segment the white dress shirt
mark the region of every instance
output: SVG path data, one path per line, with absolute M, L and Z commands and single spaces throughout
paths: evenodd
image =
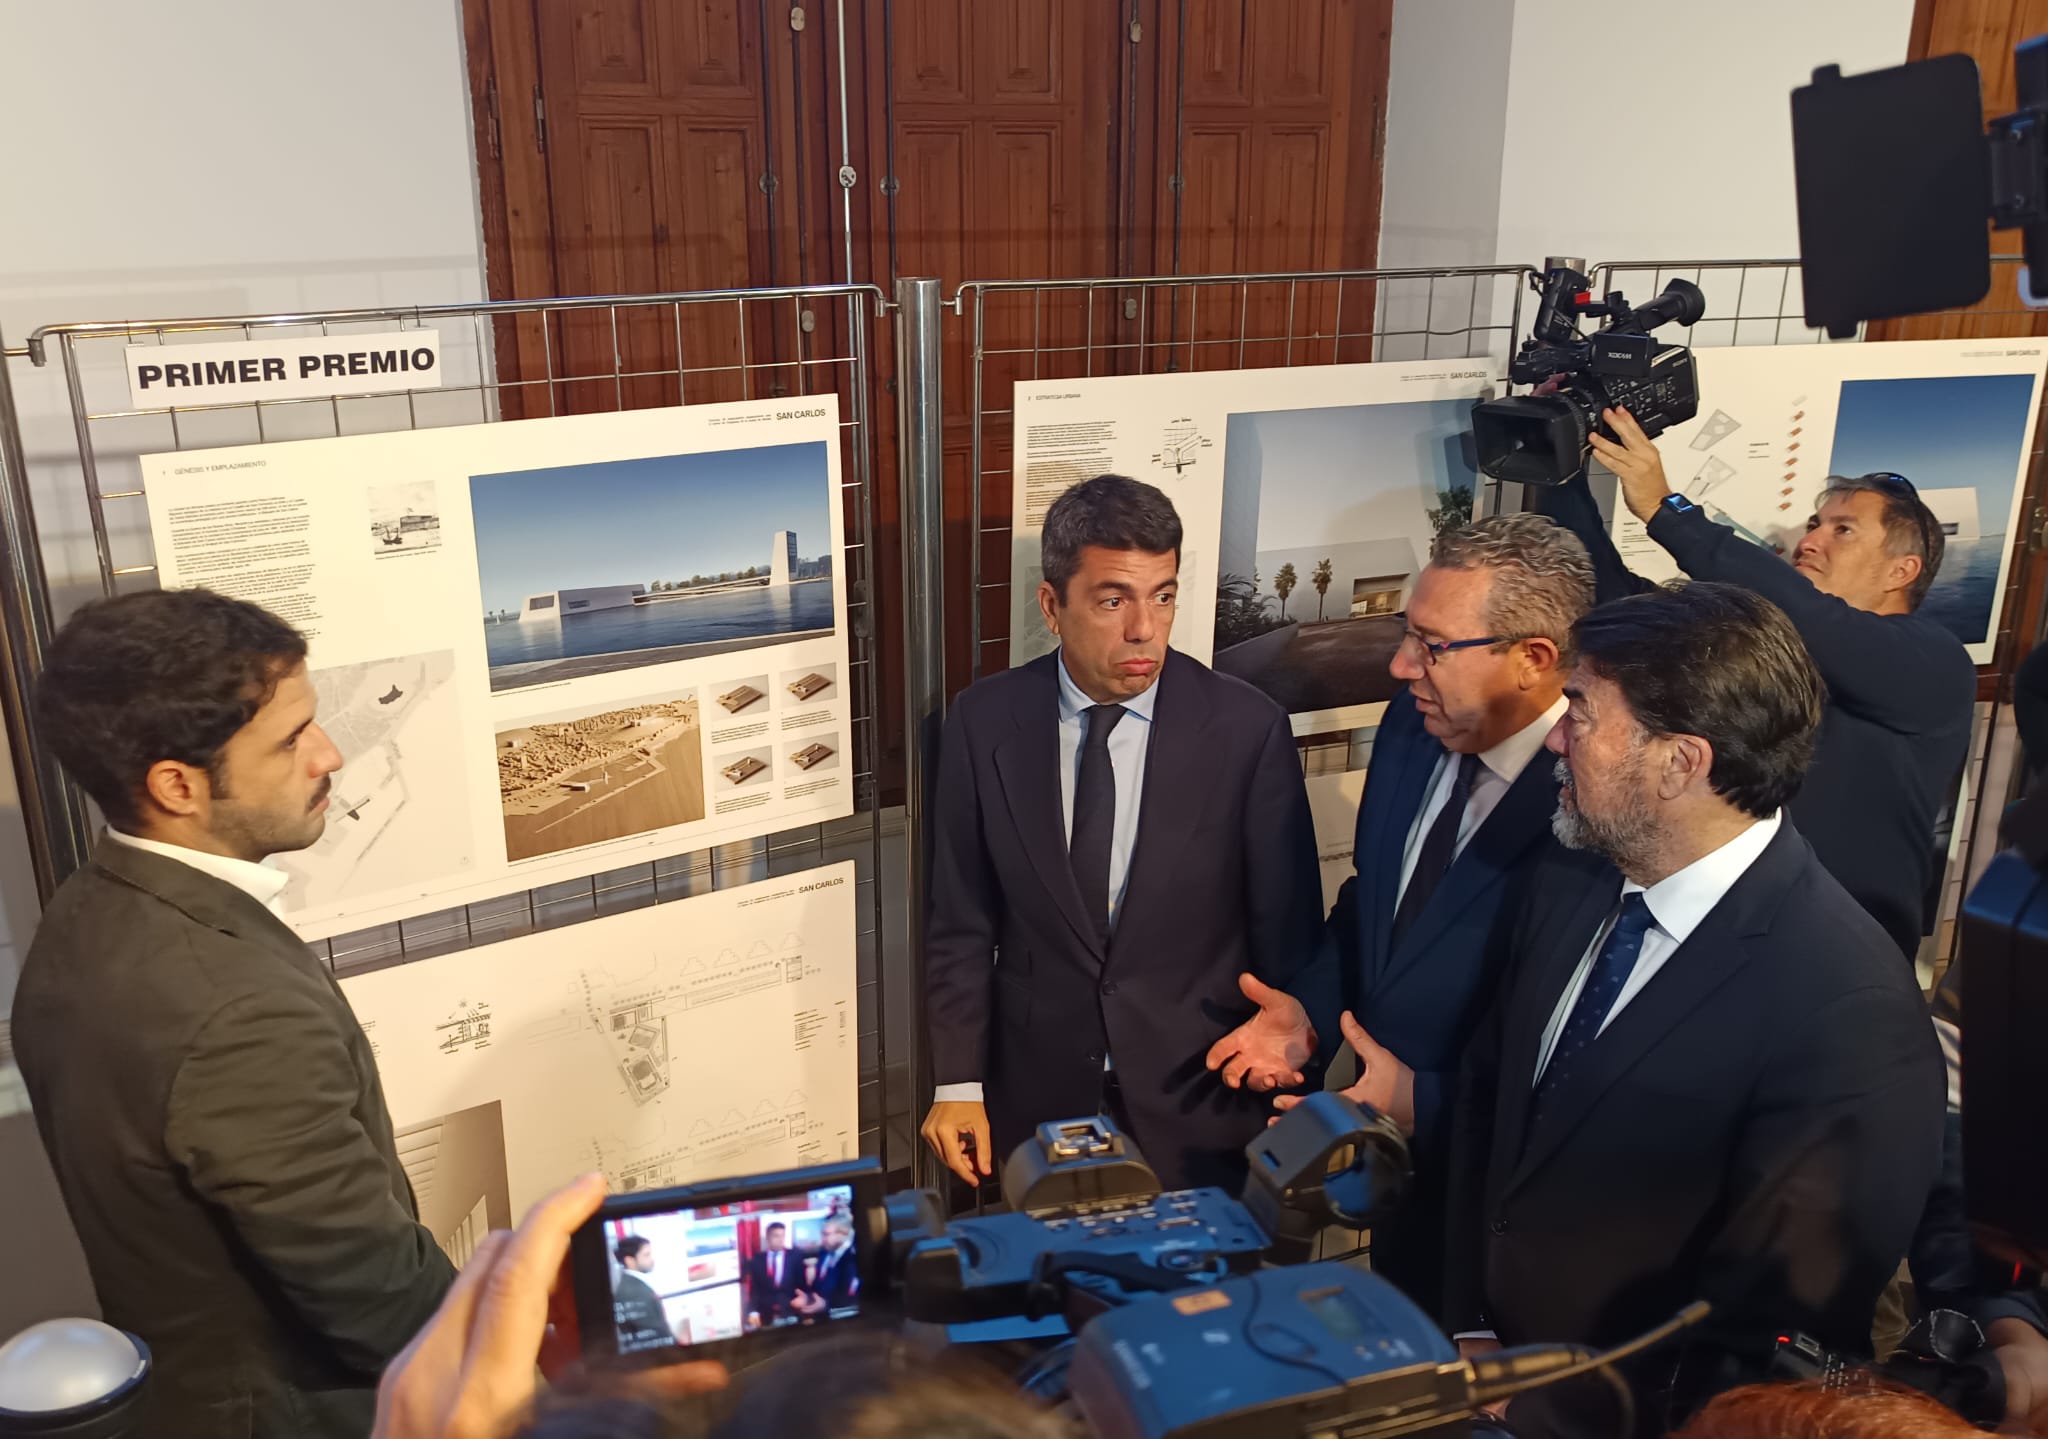
M 1537 719 L 1479 755 L 1480 764 L 1475 772 L 1453 850 L 1453 859 L 1462 852 L 1472 835 L 1476 833 L 1529 763 L 1543 758 L 1545 739 L 1569 705 L 1561 694 Z M 1396 908 L 1409 883 L 1424 840 L 1451 795 L 1461 755 L 1447 750 L 1439 759 L 1423 803 L 1405 840 Z
M 1780 828 L 1780 813 L 1774 813 L 1766 819 L 1756 821 L 1729 842 L 1647 888 L 1626 880 L 1621 893 L 1642 892 L 1652 920 L 1632 971 L 1603 1022 L 1600 1033 L 1649 982 L 1763 852 Z M 1597 930 L 1546 1026 L 1531 1084 L 1535 1083 L 1549 1062 L 1571 1010 L 1590 975 L 1595 960 L 1618 915 L 1617 909 Z
M 1108 890 L 1110 926 L 1114 927 L 1126 889 L 1138 826 L 1145 767 L 1159 685 L 1156 681 L 1139 695 L 1121 702 L 1126 714 L 1109 733 L 1108 748 L 1115 789 Z M 1059 686 L 1058 733 L 1063 829 L 1071 844 L 1074 804 L 1089 722 L 1086 712 L 1094 704 L 1068 673 L 1062 650 L 1056 669 Z M 978 1081 L 936 1086 L 933 1102 L 983 1102 L 983 1085 Z
M 283 893 L 291 877 L 268 858 L 261 862 L 251 862 L 232 857 L 132 836 L 109 826 L 105 832 L 108 840 L 179 862 L 217 878 L 248 894 L 276 915 L 283 917 Z

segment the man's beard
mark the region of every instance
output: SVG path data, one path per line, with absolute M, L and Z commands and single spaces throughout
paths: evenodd
M 1554 770 L 1560 785 L 1572 791 L 1573 802 L 1568 809 L 1561 796 L 1551 824 L 1555 837 L 1568 848 L 1590 850 L 1603 854 L 1626 875 L 1644 872 L 1644 862 L 1656 851 L 1656 818 L 1642 794 L 1643 758 L 1635 753 L 1612 777 L 1614 788 L 1626 797 L 1620 814 L 1591 816 L 1579 804 L 1568 763 L 1560 757 Z
M 312 846 L 325 834 L 326 814 L 312 811 L 331 792 L 332 779 L 324 779 L 303 810 L 284 814 L 276 810 L 242 806 L 216 781 L 212 829 L 217 839 L 223 840 L 234 853 L 259 860 L 267 855 L 300 851 Z

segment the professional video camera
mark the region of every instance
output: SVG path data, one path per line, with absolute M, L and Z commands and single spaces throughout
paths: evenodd
M 1336 1093 L 1317 1092 L 1248 1145 L 1250 1173 L 1241 1202 L 1214 1188 L 1164 1192 L 1134 1146 L 1103 1117 L 1046 1124 L 1005 1163 L 1001 1188 L 1011 1212 L 948 1220 L 929 1189 L 881 1195 L 879 1166 L 868 1160 L 611 1199 L 572 1241 L 571 1274 L 583 1354 L 594 1364 L 657 1364 L 788 1342 L 846 1322 L 904 1319 L 944 1327 L 953 1343 L 988 1338 L 996 1320 L 1064 1320 L 1065 1395 L 1099 1439 L 1326 1431 L 1367 1439 L 1437 1430 L 1461 1434 L 1476 1410 L 1519 1392 L 1591 1371 L 1655 1345 L 1708 1312 L 1698 1303 L 1653 1332 L 1603 1356 L 1563 1345 L 1508 1350 L 1468 1363 L 1422 1311 L 1385 1281 L 1341 1261 L 1267 1267 L 1270 1260 L 1306 1257 L 1308 1240 L 1327 1223 L 1363 1228 L 1398 1199 L 1408 1177 L 1407 1147 L 1393 1124 Z M 638 1294 L 612 1270 L 608 1257 L 648 1242 L 687 1254 L 693 1283 L 681 1319 L 657 1309 L 658 1336 L 634 1313 Z M 806 1231 L 820 1242 L 807 1253 L 776 1244 Z M 784 1314 L 781 1275 L 803 1286 Z M 858 1273 L 828 1275 L 828 1253 Z
M 1673 279 L 1658 297 L 1633 309 L 1619 291 L 1594 301 L 1584 260 L 1549 257 L 1537 286 L 1541 295 L 1532 332 L 1510 364 L 1509 377 L 1516 384 L 1554 383 L 1548 392 L 1480 401 L 1473 410 L 1478 469 L 1497 480 L 1560 485 L 1584 470 L 1592 433 L 1614 438 L 1600 417 L 1608 406 L 1626 407 L 1650 437 L 1697 414 L 1699 397 L 1692 353 L 1682 345 L 1658 343 L 1650 332 L 1674 321 L 1691 326 L 1704 314 L 1704 299 L 1697 285 Z M 1606 324 L 1589 336 L 1578 334 L 1578 316 L 1606 317 Z

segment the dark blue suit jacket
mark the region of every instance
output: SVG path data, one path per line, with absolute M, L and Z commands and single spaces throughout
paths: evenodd
M 1314 835 L 1297 751 L 1285 713 L 1262 693 L 1177 651 L 1168 651 L 1147 753 L 1137 837 L 1116 929 L 1106 942 L 1084 907 L 1067 852 L 1059 770 L 1057 653 L 976 682 L 956 699 L 947 718 L 935 791 L 926 985 L 935 1084 L 981 1080 L 1000 1164 L 1042 1122 L 1096 1113 L 1103 1099 L 1104 1052 L 1110 1052 L 1140 1150 L 1169 1188 L 1211 1183 L 1241 1188 L 1247 1145 L 1271 1116 L 1271 1095 L 1227 1088 L 1203 1063 L 1209 1047 L 1255 1011 L 1237 987 L 1242 971 L 1284 986 L 1316 946 L 1320 906 Z
M 1391 702 L 1378 728 L 1357 823 L 1354 878 L 1345 883 L 1331 912 L 1317 959 L 1290 988 L 1307 1009 L 1320 1039 L 1319 1065 L 1327 1065 L 1340 1043 L 1338 1012 L 1348 1007 L 1366 1030 L 1415 1071 L 1414 1187 L 1400 1217 L 1375 1229 L 1374 1263 L 1426 1308 L 1434 1309 L 1442 1271 L 1441 1212 L 1450 1115 L 1463 1050 L 1491 1000 L 1505 960 L 1508 898 L 1533 860 L 1555 846 L 1550 827 L 1558 789 L 1547 753 L 1533 758 L 1468 843 L 1397 947 L 1390 943 L 1406 840 L 1445 747 L 1425 730 L 1412 698 L 1405 689 Z

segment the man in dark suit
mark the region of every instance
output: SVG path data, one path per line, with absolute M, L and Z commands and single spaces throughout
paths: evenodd
M 1405 688 L 1390 703 L 1377 732 L 1357 824 L 1354 878 L 1343 884 L 1316 962 L 1282 993 L 1245 976 L 1246 991 L 1261 1003 L 1260 1016 L 1217 1043 L 1207 1060 L 1230 1083 L 1261 1089 L 1299 1085 L 1349 1038 L 1361 1065 L 1348 1096 L 1391 1116 L 1409 1134 L 1416 1179 L 1400 1212 L 1373 1228 L 1372 1265 L 1433 1314 L 1440 1306 L 1449 1121 L 1460 1055 L 1489 1002 L 1505 959 L 1505 918 L 1517 876 L 1549 846 L 1558 786 L 1544 741 L 1566 707 L 1562 694 L 1570 630 L 1592 602 L 1593 572 L 1581 542 L 1546 518 L 1526 514 L 1489 518 L 1440 536 L 1406 608 L 1407 630 L 1390 668 Z M 1275 1101 L 1283 1110 L 1300 1101 L 1284 1094 Z
M 364 1436 L 370 1428 L 377 1375 L 435 1309 L 453 1277 L 450 1263 L 418 1220 L 369 1045 L 332 976 L 277 914 L 287 876 L 264 857 L 309 846 L 322 834 L 330 779 L 342 757 L 317 723 L 303 637 L 264 609 L 202 590 L 131 594 L 82 608 L 53 640 L 36 698 L 43 730 L 65 767 L 105 812 L 110 828 L 89 862 L 52 897 L 26 959 L 14 1005 L 14 1043 L 42 1138 L 82 1243 L 105 1319 L 144 1338 L 156 1359 L 142 1434 Z
M 1512 974 L 1471 1049 L 1454 1127 L 1447 1301 L 1451 1326 L 1467 1349 L 1555 1341 L 1605 1348 L 1655 1326 L 1697 1298 L 1714 1311 L 1680 1343 L 1625 1365 L 1642 1433 L 1662 1430 L 1715 1390 L 1761 1377 L 1778 1336 L 1801 1332 L 1846 1355 L 1867 1354 L 1875 1302 L 1903 1255 L 1940 1163 L 1944 1081 L 1938 1046 L 1918 989 L 1883 932 L 1826 871 L 1783 813 L 1811 756 L 1822 713 L 1822 683 L 1788 619 L 1765 599 L 1738 587 L 1699 582 L 1602 605 L 1578 624 L 1567 715 L 1549 740 L 1563 768 L 1556 832 L 1569 848 L 1538 867 L 1515 925 Z M 1576 1395 L 1541 1392 L 1515 1401 L 1509 1420 L 1523 1434 L 1572 1428 Z
M 808 1322 L 823 1320 L 833 1312 L 848 1309 L 856 1303 L 860 1288 L 852 1222 L 843 1215 L 834 1215 L 823 1222 L 821 1247 L 812 1259 L 812 1269 L 792 1298 L 792 1309 Z
M 801 1276 L 801 1259 L 789 1250 L 787 1226 L 782 1221 L 772 1221 L 762 1229 L 763 1249 L 748 1259 L 746 1269 L 746 1303 L 750 1328 L 770 1327 L 791 1316 L 791 1300 Z
M 1244 1149 L 1270 1112 L 1265 1097 L 1227 1087 L 1202 1064 L 1210 1045 L 1253 1011 L 1236 982 L 1242 971 L 1280 985 L 1313 953 L 1321 911 L 1313 831 L 1296 748 L 1284 713 L 1263 694 L 1168 647 L 1177 592 L 1181 524 L 1163 493 L 1122 476 L 1101 476 L 1072 488 L 1051 506 L 1044 524 L 1040 610 L 1061 648 L 1021 668 L 980 680 L 957 699 L 948 718 L 937 781 L 927 953 L 928 1012 L 937 1091 L 922 1133 L 951 1167 L 972 1184 L 1044 1121 L 1105 1111 L 1126 1128 L 1167 1186 L 1242 1183 Z
M 621 1268 L 613 1290 L 615 1328 L 620 1353 L 628 1353 L 675 1343 L 675 1336 L 658 1295 L 643 1276 L 655 1268 L 653 1244 L 643 1236 L 629 1235 L 616 1243 L 614 1252 Z
M 1908 959 L 1918 951 L 1937 888 L 1939 857 L 1934 837 L 1937 815 L 1956 796 L 1968 749 L 1976 691 L 1976 671 L 1956 634 L 1919 610 L 1941 566 L 1945 544 L 1941 525 L 1907 479 L 1890 473 L 1829 478 L 1788 565 L 1669 488 L 1657 446 L 1624 409 L 1603 412 L 1620 442 L 1593 435 L 1592 449 L 1618 480 L 1618 501 L 1645 523 L 1647 532 L 1690 577 L 1743 585 L 1770 600 L 1790 617 L 1827 685 L 1827 705 L 1813 764 L 1789 811 L 1830 873 L 1882 925 Z M 1655 587 L 1626 569 L 1583 477 L 1559 487 L 1530 487 L 1537 506 L 1580 534 L 1595 564 L 1601 601 Z

